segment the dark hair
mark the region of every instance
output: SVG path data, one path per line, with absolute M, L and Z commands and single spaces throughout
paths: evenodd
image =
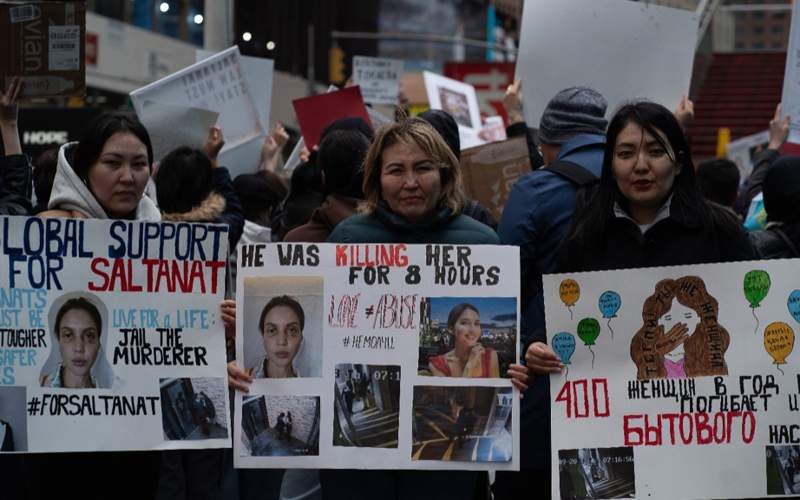
M 46 208 L 50 197 L 57 168 L 59 147 L 53 147 L 45 150 L 33 161 L 33 171 L 32 173 L 34 190 L 38 205 Z
M 165 213 L 184 213 L 199 205 L 212 192 L 212 165 L 207 155 L 201 151 L 183 146 L 171 151 L 160 161 L 155 179 L 157 198 L 160 210 Z
M 697 168 L 697 177 L 700 190 L 705 199 L 728 207 L 732 207 L 737 197 L 739 188 L 740 178 L 740 173 L 736 164 L 728 159 L 719 158 L 701 163 Z
M 82 297 L 76 297 L 68 300 L 61 306 L 56 315 L 55 322 L 55 333 L 57 340 L 60 336 L 60 324 L 64 315 L 71 310 L 81 310 L 88 313 L 97 326 L 98 333 L 98 337 L 100 337 L 102 332 L 102 319 L 98 309 L 94 304 L 87 299 Z
M 324 193 L 329 194 L 337 194 L 362 199 L 363 195 L 361 184 L 363 183 L 363 162 L 370 144 L 369 140 L 362 132 L 352 129 L 336 129 L 327 134 L 320 143 L 317 157 L 317 161 L 324 174 Z
M 296 299 L 286 295 L 278 296 L 271 299 L 263 308 L 260 316 L 259 325 L 259 329 L 264 335 L 263 326 L 266 315 L 275 307 L 282 306 L 292 309 L 299 319 L 301 332 L 304 330 L 305 316 L 302 307 Z
M 448 328 L 452 330 L 461 315 L 467 310 L 471 310 L 480 315 L 479 310 L 473 305 L 469 303 L 460 303 L 451 309 L 448 315 L 447 324 Z
M 135 117 L 129 114 L 117 113 L 106 113 L 100 115 L 90 122 L 86 128 L 74 152 L 71 163 L 74 172 L 88 185 L 88 172 L 98 159 L 107 140 L 117 133 L 130 133 L 137 137 L 147 148 L 148 167 L 152 168 L 153 158 L 153 151 L 151 142 L 146 129 Z
M 242 206 L 245 219 L 258 223 L 265 226 L 269 225 L 271 213 L 284 199 L 288 195 L 288 190 L 282 178 L 273 172 L 265 171 L 255 173 L 238 175 L 233 182 L 233 188 Z
M 763 199 L 768 221 L 773 222 L 793 223 L 800 220 L 800 211 L 798 207 L 800 203 L 800 156 L 784 156 L 779 158 L 770 166 L 763 184 Z
M 599 184 L 583 206 L 577 206 L 571 227 L 565 242 L 574 243 L 584 248 L 600 248 L 604 241 L 607 220 L 612 212 L 615 202 L 625 209 L 628 209 L 628 201 L 619 190 L 612 171 L 612 166 L 616 141 L 619 134 L 630 123 L 636 123 L 648 133 L 667 151 L 673 152 L 675 165 L 680 167 L 680 172 L 676 175 L 672 190 L 672 195 L 676 205 L 688 208 L 692 212 L 692 216 L 704 227 L 711 228 L 714 219 L 711 206 L 704 200 L 697 185 L 689 146 L 682 129 L 674 115 L 662 105 L 648 101 L 639 101 L 623 105 L 619 108 L 610 122 L 607 130 L 601 178 Z

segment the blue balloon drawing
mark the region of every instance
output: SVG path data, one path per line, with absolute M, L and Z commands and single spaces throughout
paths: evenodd
M 614 332 L 611 326 L 611 319 L 616 317 L 622 303 L 620 295 L 616 292 L 608 290 L 602 293 L 598 302 L 598 306 L 604 318 L 608 319 L 607 324 L 610 331 L 612 340 L 614 336 Z
M 552 347 L 561 360 L 561 361 L 566 367 L 566 375 L 568 375 L 571 357 L 575 351 L 576 347 L 576 342 L 575 338 L 572 334 L 565 332 L 560 332 L 554 336 L 551 342 Z
M 793 290 L 789 296 L 787 303 L 789 311 L 792 316 L 794 320 L 800 323 L 800 290 Z

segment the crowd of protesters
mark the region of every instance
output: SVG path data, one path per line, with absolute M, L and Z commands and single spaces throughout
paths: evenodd
M 17 97 L 21 84 L 15 80 L 0 95 L 0 126 L 5 154 L 0 159 L 0 215 L 224 223 L 229 227 L 230 258 L 226 298 L 220 306 L 231 360 L 236 316 L 234 293 L 237 245 L 261 242 L 421 243 L 515 245 L 521 249 L 522 360 L 508 369 L 513 383 L 522 391 L 521 472 L 497 472 L 491 484 L 487 473 L 464 471 L 390 471 L 326 470 L 318 473 L 323 499 L 407 498 L 498 499 L 551 497 L 549 375 L 565 368 L 546 341 L 542 275 L 548 273 L 694 264 L 800 256 L 800 157 L 781 156 L 779 150 L 788 137 L 789 121 L 777 110 L 769 126 L 769 146 L 757 155 L 750 177 L 741 178 L 737 166 L 725 158 L 694 164 L 685 128 L 694 111 L 686 97 L 675 112 L 647 100 L 628 103 L 610 113 L 604 96 L 589 87 L 566 88 L 551 98 L 534 129 L 523 119 L 520 81 L 508 87 L 504 102 L 509 119 L 508 136 L 526 136 L 533 170 L 516 181 L 499 222 L 479 203 L 465 196 L 459 159 L 461 150 L 457 122 L 444 111 L 432 110 L 412 118 L 399 109 L 394 122 L 375 131 L 361 118 L 341 118 L 323 130 L 318 148 L 303 153 L 303 162 L 290 172 L 281 167 L 291 144 L 289 132 L 278 124 L 267 137 L 251 172 L 233 178 L 216 157 L 224 144 L 224 131 L 212 126 L 202 149 L 180 146 L 155 163 L 149 133 L 131 114 L 104 114 L 85 127 L 82 139 L 43 154 L 32 163 L 19 145 Z M 3 485 L 10 498 L 46 498 L 50 484 L 64 485 L 89 473 L 98 496 L 170 499 L 223 499 L 232 481 L 240 499 L 278 499 L 282 481 L 295 471 L 263 470 L 233 471 L 230 453 L 219 449 L 189 451 L 45 454 L 3 458 L 4 472 L 15 471 Z M 233 361 L 228 364 L 229 386 L 246 392 L 252 377 Z M 81 498 L 94 498 L 83 489 Z

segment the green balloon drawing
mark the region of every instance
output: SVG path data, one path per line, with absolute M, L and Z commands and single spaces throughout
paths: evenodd
M 578 324 L 577 329 L 577 333 L 579 337 L 584 343 L 592 354 L 592 368 L 594 368 L 595 354 L 592 349 L 591 346 L 595 345 L 595 342 L 599 335 L 601 330 L 599 322 L 593 318 L 583 318 Z
M 752 313 L 756 321 L 755 334 L 758 335 L 759 320 L 755 312 L 755 308 L 760 307 L 761 302 L 765 299 L 769 291 L 771 284 L 770 276 L 766 271 L 760 270 L 753 270 L 746 273 L 743 284 L 744 294 L 746 299 L 750 305 Z

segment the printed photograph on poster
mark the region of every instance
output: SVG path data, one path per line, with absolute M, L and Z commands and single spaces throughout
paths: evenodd
M 0 452 L 22 452 L 27 451 L 28 447 L 27 442 L 27 404 L 26 396 L 27 392 L 26 387 L 8 386 L 0 386 Z
M 507 462 L 511 460 L 513 451 L 512 422 L 513 393 L 510 387 L 415 386 L 413 396 L 412 445 L 412 460 L 430 460 L 476 462 Z
M 52 302 L 48 313 L 49 337 L 51 347 L 49 356 L 41 371 L 39 380 L 42 387 L 77 389 L 110 388 L 119 384 L 106 357 L 106 347 L 109 343 L 110 323 L 106 305 L 96 296 L 87 292 L 70 292 L 59 297 Z
M 787 445 L 785 446 L 766 446 L 766 453 L 767 495 L 789 495 L 800 494 L 800 446 L 794 445 Z
M 442 87 L 438 87 L 438 92 L 441 106 L 443 110 L 451 114 L 457 123 L 463 126 L 471 128 L 475 127 L 471 120 L 469 106 L 466 94 Z
M 421 300 L 420 343 L 418 369 L 420 375 L 444 377 L 489 378 L 507 377 L 508 366 L 516 361 L 517 313 L 516 297 L 431 297 Z
M 161 411 L 163 432 L 166 440 L 188 440 L 223 439 L 228 437 L 227 401 L 225 387 L 226 381 L 222 378 L 200 377 L 196 378 L 160 378 Z
M 323 343 L 322 338 L 323 312 L 323 277 L 266 277 L 262 278 L 245 278 L 244 283 L 243 334 L 244 344 L 244 364 L 255 379 L 294 377 L 321 377 Z
M 446 111 L 451 114 L 459 126 L 474 130 L 476 134 L 481 127 L 480 113 L 475 88 L 471 85 L 426 71 L 423 76 L 430 109 L 438 109 Z
M 319 436 L 320 398 L 316 396 L 280 396 L 258 395 L 258 396 L 243 396 L 241 421 L 242 429 L 242 456 L 306 456 L 319 454 Z
M 380 448 L 398 448 L 401 366 L 350 364 L 336 364 L 334 388 L 334 417 L 333 446 Z
M 562 500 L 632 498 L 636 496 L 635 485 L 635 471 L 634 452 L 632 447 L 617 447 L 570 450 L 558 450 L 559 460 L 560 494 Z

